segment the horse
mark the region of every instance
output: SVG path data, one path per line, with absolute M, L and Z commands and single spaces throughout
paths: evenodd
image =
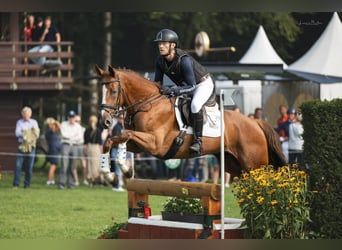
M 102 89 L 101 120 L 104 128 L 112 127 L 113 119 L 121 113 L 125 114 L 125 129 L 121 135 L 107 138 L 103 145 L 103 155 L 107 157 L 102 163 L 107 164 L 110 149 L 123 143 L 127 144 L 127 150 L 131 152 L 145 152 L 160 159 L 166 159 L 165 157 L 174 143 L 180 132 L 175 115 L 175 98 L 160 94 L 160 86 L 156 83 L 145 78 L 133 70 L 117 69 L 108 65 L 108 72 L 96 65 L 95 67 L 101 81 Z M 243 171 L 249 171 L 267 165 L 272 165 L 276 167 L 285 166 L 285 161 L 278 135 L 270 124 L 262 120 L 251 119 L 236 111 L 224 110 L 224 161 L 225 170 L 233 176 L 240 176 Z M 202 136 L 202 155 L 214 154 L 220 162 L 221 143 L 221 137 L 212 137 Z M 184 134 L 181 145 L 171 158 L 176 159 L 183 159 L 195 157 L 188 151 L 193 139 L 193 134 Z M 130 178 L 132 174 L 128 167 L 122 169 L 126 177 Z

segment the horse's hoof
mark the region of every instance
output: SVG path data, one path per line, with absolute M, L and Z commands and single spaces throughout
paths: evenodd
M 132 178 L 133 174 L 133 170 L 131 167 L 128 171 L 123 173 L 125 177 L 129 179 L 130 178 Z

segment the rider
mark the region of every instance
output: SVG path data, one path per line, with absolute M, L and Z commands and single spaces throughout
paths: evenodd
M 154 41 L 158 43 L 159 55 L 156 62 L 155 73 L 155 81 L 162 85 L 163 77 L 165 73 L 177 86 L 176 88 L 161 87 L 161 93 L 170 96 L 175 96 L 185 94 L 191 97 L 191 119 L 193 124 L 194 134 L 194 140 L 190 148 L 191 153 L 199 155 L 202 150 L 202 140 L 203 118 L 202 106 L 214 95 L 214 83 L 207 70 L 192 57 L 182 50 L 178 48 L 178 35 L 173 30 L 167 29 L 163 29 L 158 32 Z

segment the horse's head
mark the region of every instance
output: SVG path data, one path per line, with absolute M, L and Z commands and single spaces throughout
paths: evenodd
M 105 128 L 109 128 L 112 126 L 114 117 L 119 115 L 120 111 L 120 107 L 123 105 L 122 90 L 119 74 L 116 73 L 114 68 L 108 65 L 108 71 L 105 71 L 96 65 L 96 70 L 100 77 L 101 77 L 102 93 L 101 115 L 102 119 L 102 124 Z

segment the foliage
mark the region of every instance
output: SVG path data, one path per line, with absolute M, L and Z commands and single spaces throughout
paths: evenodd
M 123 229 L 126 223 L 120 223 L 113 221 L 112 222 L 110 225 L 107 225 L 102 229 L 97 237 L 97 239 L 117 239 L 118 237 L 118 233 L 120 229 Z
M 315 231 L 320 237 L 333 239 L 336 238 L 342 238 L 342 156 L 341 152 L 342 150 L 342 136 L 341 132 L 342 116 L 342 99 L 336 99 L 331 101 L 324 101 L 316 100 L 305 102 L 300 107 L 303 113 L 304 139 L 304 157 L 310 172 L 310 178 L 311 190 L 317 190 L 318 192 L 313 201 L 312 206 L 311 217 L 313 221 L 311 225 L 311 230 Z
M 173 197 L 169 197 L 163 204 L 163 211 L 175 213 L 183 215 L 186 214 L 201 214 L 202 212 L 202 204 L 201 199 L 195 198 L 189 198 Z
M 276 170 L 271 166 L 267 166 L 242 174 L 241 178 L 235 177 L 233 184 L 233 191 L 238 200 L 239 205 L 246 224 L 248 237 L 254 238 L 275 239 L 302 239 L 307 237 L 307 226 L 310 221 L 310 202 L 312 193 L 307 191 L 307 176 L 305 172 L 298 169 L 296 165 L 291 166 L 285 166 Z

